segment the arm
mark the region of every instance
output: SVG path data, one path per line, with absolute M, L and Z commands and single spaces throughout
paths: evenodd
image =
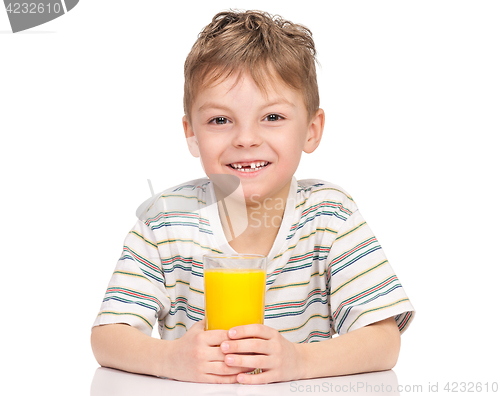
M 168 362 L 169 350 L 172 346 L 172 341 L 164 341 L 147 336 L 134 327 L 124 324 L 111 324 L 107 325 L 96 326 L 92 329 L 91 340 L 91 344 L 94 355 L 98 363 L 102 366 L 114 368 L 130 372 L 160 376 L 165 376 L 169 372 L 163 366 L 168 366 Z M 162 361 L 167 359 L 167 363 Z
M 235 328 L 236 334 L 229 333 L 230 338 L 234 341 L 224 342 L 221 346 L 222 350 L 226 355 L 225 363 L 229 366 L 235 366 L 244 365 L 263 369 L 263 374 L 251 375 L 240 374 L 237 378 L 238 382 L 253 384 L 353 374 L 365 372 L 388 370 L 396 364 L 400 347 L 400 335 L 395 320 L 391 317 L 326 341 L 303 344 L 295 344 L 288 341 L 274 329 L 261 325 L 249 325 Z M 245 352 L 254 352 L 258 355 L 238 355 Z M 229 345 L 226 350 L 224 344 Z
M 97 326 L 92 329 L 91 342 L 94 355 L 100 365 L 136 373 L 166 377 L 178 380 L 197 382 L 224 383 L 235 383 L 237 374 L 251 370 L 240 367 L 228 367 L 224 362 L 224 357 L 219 346 L 224 340 L 228 340 L 226 331 L 220 330 L 204 331 L 204 321 L 199 321 L 192 326 L 184 336 L 175 340 L 160 340 L 146 335 L 137 329 L 125 324 L 114 324 Z
M 400 333 L 393 317 L 361 328 L 326 341 L 307 344 L 296 344 L 303 363 L 301 369 L 301 378 L 311 378 L 341 375 L 346 375 L 367 372 L 388 370 L 394 367 L 398 358 L 400 347 Z

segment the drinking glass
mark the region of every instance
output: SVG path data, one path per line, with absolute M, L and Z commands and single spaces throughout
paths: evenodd
M 227 330 L 235 326 L 251 324 L 263 324 L 264 318 L 266 271 L 266 257 L 261 255 L 247 254 L 224 255 L 220 254 L 209 254 L 203 256 L 205 291 L 205 311 L 206 323 L 205 330 L 212 330 L 216 329 Z

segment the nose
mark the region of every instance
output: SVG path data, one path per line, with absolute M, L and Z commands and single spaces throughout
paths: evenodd
M 257 147 L 261 145 L 263 140 L 261 133 L 258 126 L 252 125 L 244 125 L 240 124 L 240 125 L 233 129 L 234 136 L 233 139 L 233 145 L 236 147 L 242 147 L 240 148 L 249 147 Z

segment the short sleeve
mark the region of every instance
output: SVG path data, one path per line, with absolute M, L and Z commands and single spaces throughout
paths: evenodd
M 139 220 L 127 236 L 124 242 L 123 250 L 113 273 L 107 289 L 98 315 L 93 326 L 117 323 L 125 323 L 138 329 L 145 334 L 150 336 L 154 325 L 157 319 L 162 319 L 168 314 L 170 306 L 170 300 L 165 288 L 165 281 L 162 269 L 162 265 L 157 245 L 152 231 L 143 221 Z
M 327 269 L 330 298 L 330 304 L 334 330 L 339 335 L 391 317 L 395 318 L 401 334 L 406 330 L 414 317 L 415 311 L 400 282 L 389 263 L 378 241 L 358 210 L 355 210 L 339 230 L 330 250 L 327 260 Z

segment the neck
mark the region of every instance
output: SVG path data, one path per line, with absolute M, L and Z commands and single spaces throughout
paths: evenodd
M 282 199 L 281 197 L 276 197 L 274 198 L 267 198 L 258 204 L 252 204 L 251 206 L 247 206 L 248 231 L 252 234 L 267 233 L 271 233 L 275 230 L 280 228 L 283 217 L 286 204 L 286 199 Z
M 233 240 L 239 237 L 257 239 L 268 238 L 277 234 L 281 225 L 285 210 L 291 181 L 274 197 L 268 197 L 261 199 L 256 199 L 254 195 L 251 200 L 245 201 L 242 199 L 224 199 L 217 202 L 221 221 L 225 234 L 228 240 Z

